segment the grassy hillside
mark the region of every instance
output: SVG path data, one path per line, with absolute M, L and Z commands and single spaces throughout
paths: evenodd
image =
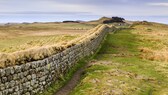
M 22 50 L 28 49 L 30 48 L 39 47 L 43 46 L 56 44 L 60 42 L 65 42 L 73 39 L 80 36 L 80 35 L 85 33 L 88 30 L 96 26 L 94 25 L 85 24 L 79 23 L 33 23 L 31 24 L 16 24 L 10 25 L 0 26 L 0 53 L 8 53 L 17 51 Z
M 72 91 L 71 95 L 168 95 L 168 77 L 167 73 L 168 71 L 167 50 L 168 30 L 168 26 L 160 24 L 154 23 L 142 23 L 136 23 L 130 28 L 117 31 L 114 34 L 110 33 L 107 37 L 104 44 L 103 44 L 101 49 L 97 55 L 89 64 L 87 69 L 86 69 L 82 79 L 78 86 Z

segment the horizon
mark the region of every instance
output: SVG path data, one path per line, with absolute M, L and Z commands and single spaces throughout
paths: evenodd
M 68 20 L 82 20 L 86 21 L 99 19 L 99 18 L 104 16 L 108 17 L 117 16 L 122 17 L 128 20 L 135 21 L 141 21 L 145 20 L 147 21 L 168 24 L 168 19 L 167 21 L 168 15 L 168 6 L 168 2 L 165 0 L 116 0 L 103 0 L 105 1 L 97 0 L 91 0 L 93 1 L 88 0 L 82 1 L 84 0 L 58 0 L 60 1 L 52 0 L 28 0 L 30 1 L 22 0 L 7 0 L 3 1 L 0 1 L 0 23 L 8 23 L 13 22 L 17 23 L 28 22 L 52 22 Z
M 30 14 L 26 16 L 25 15 L 23 16 L 15 16 L 11 15 L 11 14 L 5 17 L 2 16 L 2 14 L 0 14 L 0 24 L 13 23 L 27 23 L 42 22 L 60 22 L 68 20 L 77 21 L 77 20 L 86 21 L 98 20 L 99 19 L 102 17 L 115 17 L 113 16 L 104 16 L 88 15 L 83 15 L 79 17 L 78 15 L 74 16 L 75 15 L 68 16 L 70 15 L 51 14 L 53 15 L 45 14 L 41 14 L 39 15 L 35 14 L 31 14 L 31 17 Z M 143 21 L 154 22 L 159 23 L 168 24 L 168 19 L 167 21 L 168 16 L 117 16 L 120 17 L 127 19 L 125 20 L 132 21 Z M 21 14 L 16 14 L 19 15 Z M 5 15 L 7 15 L 6 13 Z M 48 17 L 49 15 L 49 19 Z M 44 16 L 41 16 L 42 15 Z M 11 18 L 13 19 L 10 19 Z

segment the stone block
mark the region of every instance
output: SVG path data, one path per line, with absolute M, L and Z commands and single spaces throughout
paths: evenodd
M 4 77 L 5 75 L 5 70 L 4 69 L 0 69 L 0 77 Z
M 12 67 L 7 67 L 9 68 L 5 68 L 5 76 L 7 76 L 12 75 L 10 74 L 14 72 L 13 71 Z

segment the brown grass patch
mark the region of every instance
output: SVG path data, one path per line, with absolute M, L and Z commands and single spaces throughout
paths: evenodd
M 139 48 L 140 52 L 145 53 L 152 53 L 153 51 L 152 50 L 148 48 L 142 47 L 143 48 Z
M 156 23 L 142 22 L 136 22 L 138 23 L 134 23 L 132 27 L 133 27 L 135 32 L 132 32 L 138 35 L 138 40 L 141 44 L 142 42 L 142 47 L 139 48 L 140 53 L 141 52 L 140 56 L 142 59 L 146 59 L 154 61 L 166 61 L 167 63 L 168 59 L 168 47 L 167 49 L 168 45 L 167 43 L 168 31 L 167 33 L 168 29 L 168 26 L 166 25 Z
M 139 51 L 143 53 L 139 56 L 143 59 L 147 59 L 153 61 L 166 61 L 167 63 L 168 59 L 168 51 L 164 49 L 160 50 L 154 50 L 147 48 L 142 48 L 138 49 L 141 50 Z

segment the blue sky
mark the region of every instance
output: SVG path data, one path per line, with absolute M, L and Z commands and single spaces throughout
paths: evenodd
M 3 14 L 26 14 L 24 15 L 34 14 L 38 15 L 43 14 L 53 14 L 55 15 L 60 14 L 69 15 L 67 14 L 80 15 L 84 15 L 103 16 L 126 16 L 124 17 L 133 16 L 153 16 L 162 17 L 168 16 L 168 0 L 0 0 L 0 15 Z

